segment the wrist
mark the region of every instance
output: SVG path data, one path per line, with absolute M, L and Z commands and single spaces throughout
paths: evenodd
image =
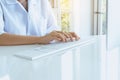
M 35 40 L 37 44 L 41 44 L 42 42 L 42 38 L 44 37 L 36 37 L 36 40 Z

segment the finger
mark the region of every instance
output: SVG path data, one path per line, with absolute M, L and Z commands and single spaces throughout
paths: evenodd
M 62 41 L 58 38 L 56 37 L 55 37 L 53 37 L 53 41 L 52 39 L 49 43 L 54 43 Z
M 53 37 L 53 40 L 61 41 L 61 39 L 57 37 Z
M 76 40 L 79 40 L 81 38 L 74 32 L 70 32 L 73 37 L 75 37 Z
M 69 34 L 67 32 L 63 32 L 63 34 L 66 38 L 70 38 Z
M 69 31 L 68 34 L 71 41 L 73 41 L 73 37 L 71 33 Z
M 65 37 L 65 41 L 69 41 L 69 40 L 73 41 L 74 40 L 74 36 L 69 32 L 56 31 L 57 33 L 61 34 L 63 34 L 61 35 Z M 69 39 L 70 40 L 67 39 L 68 37 Z M 75 38 L 76 38 L 76 37 L 75 36 Z
M 50 34 L 54 37 L 58 37 L 57 38 L 61 39 L 62 42 L 65 42 L 65 35 L 64 37 L 60 31 L 54 31 Z
M 67 32 L 57 31 L 59 33 L 63 35 L 67 38 L 69 38 L 70 37 Z
M 55 31 L 58 33 L 62 33 L 62 31 Z
M 61 39 L 61 41 L 65 42 L 66 40 L 65 36 L 60 33 L 57 33 L 56 36 Z

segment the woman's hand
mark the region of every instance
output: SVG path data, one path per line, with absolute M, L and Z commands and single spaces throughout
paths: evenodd
M 75 40 L 79 40 L 81 38 L 75 34 L 77 33 L 71 32 L 66 32 L 58 31 L 54 31 L 42 37 L 42 42 L 43 44 L 47 44 L 54 40 L 62 42 L 72 41 Z

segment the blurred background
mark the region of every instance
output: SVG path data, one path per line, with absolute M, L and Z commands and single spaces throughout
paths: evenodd
M 53 50 L 53 51 L 58 48 L 62 48 L 71 46 L 70 44 L 64 45 L 62 45 L 62 46 L 58 44 L 54 46 L 54 43 L 52 49 L 51 46 L 53 44 L 43 46 L 41 50 L 41 45 L 37 45 L 11 46 L 0 46 L 0 80 L 120 80 L 120 27 L 120 21 L 119 23 L 120 15 L 120 0 L 49 0 L 53 9 L 58 25 L 60 26 L 62 31 L 66 32 L 73 31 L 77 33 L 80 37 L 80 45 L 81 46 L 66 50 L 62 53 L 62 50 L 59 54 L 55 53 L 52 55 L 33 60 L 33 61 L 25 59 L 23 59 L 24 57 L 31 58 L 36 58 L 36 54 L 32 53 L 35 52 L 40 56 L 43 55 L 48 52 L 49 52 L 49 49 Z M 18 53 L 16 52 L 21 52 L 22 57 L 17 57 L 12 54 L 14 54 Z M 28 53 L 23 51 L 28 50 Z M 27 54 L 30 53 L 31 55 Z

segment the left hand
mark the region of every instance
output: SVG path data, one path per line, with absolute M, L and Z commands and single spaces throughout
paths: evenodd
M 68 40 L 68 39 L 72 41 L 77 40 L 81 39 L 80 38 L 75 32 L 68 32 L 56 31 L 56 32 L 60 33 L 64 38 L 66 43 Z

